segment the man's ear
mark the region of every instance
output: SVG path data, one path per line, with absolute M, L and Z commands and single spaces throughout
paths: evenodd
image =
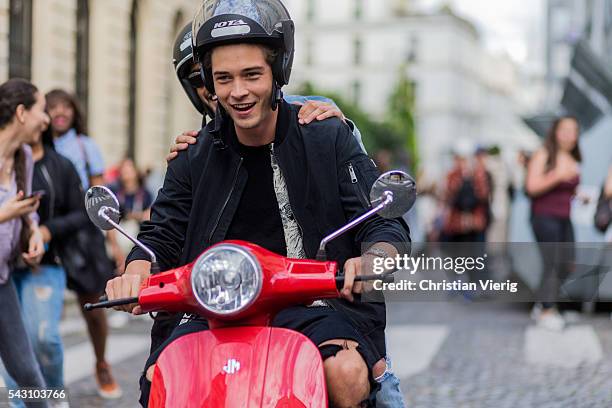
M 25 118 L 26 110 L 24 105 L 23 104 L 19 104 L 16 109 L 15 114 L 15 116 L 18 122 L 22 124 L 26 123 L 25 122 Z

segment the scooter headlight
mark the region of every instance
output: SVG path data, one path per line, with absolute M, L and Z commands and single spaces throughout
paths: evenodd
M 191 282 L 196 299 L 205 309 L 216 314 L 227 315 L 234 314 L 248 307 L 257 297 L 261 291 L 262 281 L 262 269 L 257 259 L 248 251 L 237 245 L 225 244 L 211 249 L 200 256 L 192 269 Z

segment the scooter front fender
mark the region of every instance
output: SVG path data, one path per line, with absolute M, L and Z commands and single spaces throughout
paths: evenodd
M 188 334 L 176 340 L 161 353 L 154 372 L 149 402 L 149 407 L 224 408 L 327 408 L 327 395 L 323 365 L 318 349 L 310 340 L 301 334 L 287 329 L 267 327 L 242 327 L 217 329 Z

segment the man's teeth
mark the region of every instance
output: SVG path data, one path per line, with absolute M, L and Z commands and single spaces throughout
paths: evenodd
M 253 106 L 254 104 L 252 103 L 250 104 L 238 104 L 232 106 L 237 109 L 247 109 Z

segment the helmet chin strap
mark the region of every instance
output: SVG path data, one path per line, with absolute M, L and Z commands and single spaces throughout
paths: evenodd
M 281 87 L 279 87 L 277 82 L 278 81 L 274 80 L 273 81 L 273 82 L 271 104 L 272 111 L 275 111 L 282 100 L 283 98 L 283 93 Z

